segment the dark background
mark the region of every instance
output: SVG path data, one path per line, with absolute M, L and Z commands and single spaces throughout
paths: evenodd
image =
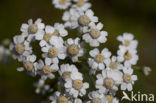
M 152 69 L 150 76 L 146 77 L 138 71 L 134 72 L 138 75 L 139 80 L 135 83 L 134 89 L 136 92 L 139 91 L 142 93 L 150 94 L 151 93 L 156 94 L 156 0 L 90 0 L 93 5 L 92 9 L 99 18 L 99 19 L 104 25 L 104 29 L 109 32 L 108 41 L 105 46 L 107 47 L 115 54 L 119 44 L 116 40 L 116 37 L 124 32 L 130 32 L 134 34 L 136 38 L 139 42 L 138 52 L 140 59 L 137 65 L 142 66 L 146 65 L 151 67 Z M 61 19 L 63 11 L 54 8 L 50 0 L 0 0 L 0 40 L 3 40 L 5 38 L 11 38 L 15 35 L 20 34 L 20 27 L 22 23 L 26 23 L 28 19 L 32 18 L 35 20 L 38 18 L 42 18 L 44 23 L 52 25 L 56 22 L 62 22 Z M 36 95 L 33 88 L 32 84 L 35 80 L 31 77 L 28 76 L 25 72 L 21 73 L 17 72 L 15 68 L 19 65 L 15 62 L 9 65 L 0 64 L 0 103 L 11 103 L 9 102 L 16 103 L 39 103 L 43 99 L 40 95 Z

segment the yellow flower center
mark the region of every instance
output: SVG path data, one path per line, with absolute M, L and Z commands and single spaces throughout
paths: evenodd
M 83 86 L 83 82 L 80 80 L 74 80 L 73 83 L 73 87 L 78 90 L 80 90 Z
M 27 61 L 25 64 L 25 66 L 26 70 L 30 71 L 33 70 L 34 66 L 32 62 Z
M 96 29 L 91 29 L 90 34 L 92 38 L 97 39 L 100 35 L 100 31 Z
M 57 48 L 53 47 L 49 49 L 49 54 L 52 58 L 53 57 L 57 56 L 58 52 Z
M 110 62 L 109 67 L 112 69 L 116 69 L 117 67 L 117 63 L 115 62 Z
M 81 7 L 85 4 L 84 0 L 78 0 L 77 2 L 77 6 L 80 7 Z
M 15 47 L 16 52 L 19 54 L 23 54 L 25 50 L 25 48 L 24 44 L 16 44 Z
M 61 95 L 58 99 L 58 103 L 68 103 L 68 99 L 66 97 L 62 96 Z
M 79 24 L 82 26 L 87 26 L 90 22 L 90 20 L 88 16 L 84 15 L 82 16 L 80 16 L 78 20 Z
M 50 38 L 51 40 L 52 34 L 48 33 L 49 34 L 45 34 L 43 38 L 45 41 L 49 42 Z
M 104 81 L 104 86 L 107 86 L 105 87 L 111 89 L 109 88 L 113 87 L 114 83 L 114 80 L 111 78 L 105 78 Z
M 95 98 L 91 100 L 93 101 L 90 103 L 102 103 L 101 99 L 99 98 Z
M 131 43 L 130 40 L 124 40 L 124 45 L 128 47 L 130 44 Z
M 50 74 L 52 71 L 49 65 L 47 65 L 43 67 L 42 70 L 45 74 Z
M 73 44 L 69 46 L 67 50 L 70 55 L 73 56 L 77 55 L 79 53 L 80 47 L 79 49 L 78 45 Z
M 29 34 L 35 34 L 38 30 L 38 28 L 36 24 L 33 24 L 29 26 L 28 30 Z
M 114 98 L 112 95 L 107 95 L 107 97 L 108 103 L 112 103 Z
M 69 1 L 67 0 L 59 0 L 59 4 L 64 5 Z
M 124 56 L 124 57 L 126 60 L 130 60 L 132 57 L 132 55 L 127 51 Z
M 95 56 L 95 60 L 97 63 L 101 63 L 104 62 L 104 58 L 105 59 L 103 55 L 102 54 L 98 54 Z
M 127 74 L 125 74 L 124 77 L 123 77 L 125 82 L 127 83 L 131 83 L 132 81 L 131 75 Z
M 69 79 L 71 76 L 71 72 L 65 72 L 62 74 L 62 77 L 65 81 L 65 79 Z

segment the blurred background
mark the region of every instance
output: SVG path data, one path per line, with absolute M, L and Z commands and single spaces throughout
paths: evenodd
M 139 42 L 138 52 L 140 59 L 137 66 L 149 66 L 153 69 L 151 73 L 147 78 L 143 74 L 136 70 L 135 74 L 137 74 L 139 79 L 135 84 L 134 89 L 136 92 L 139 91 L 142 93 L 150 94 L 151 93 L 156 94 L 156 0 L 97 0 L 90 0 L 93 4 L 92 8 L 95 13 L 95 15 L 99 17 L 99 21 L 101 21 L 104 25 L 104 30 L 108 31 L 109 35 L 108 38 L 108 42 L 103 47 L 108 47 L 115 55 L 119 44 L 116 40 L 116 37 L 124 32 L 129 32 L 134 34 L 136 38 Z M 42 18 L 44 23 L 47 24 L 52 25 L 56 22 L 62 22 L 61 19 L 63 11 L 54 8 L 50 0 L 0 0 L 0 40 L 3 40 L 5 38 L 11 38 L 15 35 L 20 34 L 20 27 L 22 23 L 26 23 L 28 19 L 32 18 L 32 19 L 36 20 L 38 18 Z M 8 65 L 0 64 L 0 103 L 11 103 L 9 102 L 16 103 L 39 103 L 44 98 L 40 95 L 36 95 L 35 90 L 32 84 L 35 80 L 24 72 L 21 73 L 16 71 L 16 67 L 19 65 L 15 62 L 12 63 Z M 17 65 L 12 65 L 16 63 Z

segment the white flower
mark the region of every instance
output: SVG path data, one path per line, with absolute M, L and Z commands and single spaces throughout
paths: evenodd
M 71 74 L 78 72 L 78 70 L 76 66 L 74 65 L 64 64 L 63 63 L 60 67 L 59 73 L 63 79 L 64 80 L 72 79 L 71 78 L 71 76 L 74 76 Z
M 117 87 L 122 81 L 122 73 L 119 71 L 108 70 L 104 70 L 103 69 L 102 74 L 98 74 L 97 77 L 96 83 L 96 87 L 99 91 L 101 93 L 106 93 L 110 91 L 110 90 L 117 91 L 118 89 L 118 87 Z
M 10 50 L 6 48 L 5 47 L 0 45 L 0 62 L 6 59 L 7 59 L 7 58 L 10 54 Z
M 53 96 L 50 96 L 49 98 L 51 102 L 52 103 L 72 103 L 72 102 L 69 97 L 70 96 L 65 95 L 67 94 L 62 94 L 58 91 L 56 91 Z
M 110 70 L 119 70 L 123 69 L 123 65 L 119 63 L 118 64 L 117 57 L 115 56 L 111 56 L 113 57 L 109 59 L 105 62 L 106 66 L 106 69 L 108 70 L 112 69 Z
M 91 98 L 91 101 L 86 102 L 89 103 L 105 103 L 105 98 L 104 94 L 100 93 L 97 91 L 92 91 L 94 92 L 90 92 L 88 95 L 90 100 Z
M 45 34 L 44 35 L 40 33 L 41 34 L 36 35 L 37 40 L 41 40 L 43 42 L 50 42 L 48 41 L 52 38 L 51 37 L 55 35 L 54 30 L 55 29 L 51 26 L 47 25 L 45 28 Z
M 66 30 L 64 25 L 59 23 L 56 23 L 54 24 L 55 32 L 54 31 L 55 35 L 57 35 L 63 37 L 67 36 L 68 34 L 67 30 Z
M 56 76 L 51 72 L 55 72 L 58 71 L 59 67 L 57 66 L 59 65 L 54 63 L 54 65 L 52 61 L 50 58 L 45 58 L 45 59 L 44 63 L 42 60 L 39 60 L 37 67 L 38 65 L 38 71 L 39 73 L 42 77 L 42 79 L 47 79 L 47 77 L 51 79 L 52 79 Z
M 37 69 L 37 65 L 36 58 L 38 58 L 34 55 L 31 55 L 27 56 L 24 60 L 23 58 L 23 63 L 24 67 L 18 68 L 16 69 L 19 71 L 23 71 L 24 69 L 28 71 L 29 72 L 34 73 L 32 74 L 36 75 Z
M 71 0 L 52 0 L 53 4 L 54 4 L 55 8 L 63 9 L 67 9 L 71 4 Z
M 121 42 L 122 42 L 123 45 L 128 48 L 135 49 L 137 48 L 138 42 L 137 40 L 134 40 L 134 35 L 130 33 L 123 33 L 123 35 L 122 36 L 118 36 L 117 39 Z
M 74 8 L 75 8 L 80 11 L 84 11 L 88 10 L 91 6 L 91 3 L 88 2 L 88 0 L 72 0 L 77 3 L 71 6 Z
M 137 76 L 136 75 L 132 75 L 133 73 L 133 69 L 131 68 L 124 68 L 123 71 L 124 72 L 123 79 L 123 83 L 121 85 L 121 90 L 125 90 L 128 89 L 126 90 L 130 91 L 134 88 L 132 86 L 137 79 Z
M 98 22 L 98 17 L 94 16 L 94 12 L 90 9 L 88 9 L 88 10 L 84 12 L 80 12 L 80 18 L 79 16 L 78 21 L 79 25 L 85 27 L 83 26 L 87 26 L 92 22 Z
M 103 24 L 102 23 L 98 23 L 96 26 L 96 24 L 92 22 L 92 23 L 89 24 L 90 28 L 91 29 L 85 30 L 82 31 L 84 32 L 88 32 L 83 35 L 83 40 L 85 40 L 88 44 L 89 42 L 90 46 L 95 47 L 99 46 L 101 42 L 102 43 L 105 43 L 107 39 L 106 36 L 108 35 L 106 31 L 101 31 L 102 27 L 103 29 Z
M 64 26 L 68 28 L 73 29 L 77 28 L 79 26 L 78 23 L 78 19 L 80 15 L 78 11 L 72 8 L 68 11 L 65 11 L 62 18 L 64 20 L 62 21 L 66 21 L 65 22 Z
M 106 101 L 103 103 L 119 103 L 119 100 L 111 95 L 106 95 L 106 97 L 104 101 Z
M 106 48 L 104 48 L 101 52 L 100 54 L 100 51 L 96 48 L 92 50 L 89 52 L 89 53 L 92 58 L 89 58 L 88 60 L 89 66 L 92 68 L 90 69 L 101 70 L 105 69 L 105 65 L 104 65 L 110 57 L 111 56 L 111 52 L 108 52 L 110 51 Z
M 80 39 L 78 38 L 74 39 L 68 38 L 70 39 L 67 39 L 66 43 L 67 51 L 66 51 L 68 56 L 71 57 L 71 58 L 73 62 L 77 62 L 78 61 L 78 57 L 79 57 L 83 56 L 84 52 L 84 51 L 80 44 Z
M 124 62 L 124 64 L 126 67 L 130 67 L 132 65 L 136 65 L 137 61 L 138 61 L 138 57 L 136 49 L 130 49 L 129 47 L 129 49 L 124 46 L 120 45 L 119 48 L 118 52 L 117 50 L 118 57 L 117 58 L 119 62 Z
M 64 58 L 65 60 L 66 54 L 66 48 L 63 44 L 63 39 L 61 37 L 53 36 L 50 40 L 50 44 L 47 44 L 43 41 L 40 42 L 40 46 L 43 48 L 41 49 L 43 53 L 42 55 L 44 58 L 48 57 L 52 59 L 53 63 L 59 63 L 59 59 L 63 60 Z
M 33 85 L 37 88 L 36 89 L 35 91 L 38 95 L 40 93 L 44 94 L 48 91 L 52 91 L 50 89 L 50 85 L 46 85 L 45 82 L 45 80 L 39 79 L 39 81 Z
M 150 67 L 146 67 L 146 65 L 143 69 L 143 74 L 144 72 L 145 76 L 148 76 L 152 70 L 151 69 Z
M 28 35 L 28 41 L 30 41 L 34 39 L 34 38 L 37 39 L 39 38 L 36 38 L 36 35 L 44 35 L 44 30 L 43 30 L 45 26 L 44 23 L 43 24 L 41 19 L 38 19 L 33 23 L 32 19 L 29 19 L 28 22 L 28 24 L 22 24 L 21 29 L 21 30 L 23 34 L 24 35 Z
M 14 59 L 18 59 L 18 61 L 22 61 L 24 57 L 25 57 L 31 54 L 32 52 L 32 47 L 30 46 L 30 42 L 29 42 L 25 40 L 25 36 L 23 35 L 17 35 L 19 36 L 14 36 L 13 41 L 14 42 L 10 45 L 10 49 L 13 53 L 13 57 Z
M 76 98 L 79 96 L 82 96 L 86 94 L 86 89 L 89 88 L 89 84 L 85 82 L 84 84 L 83 81 L 82 74 L 78 72 L 75 72 L 71 74 L 71 79 L 67 80 L 65 84 L 64 84 L 66 92 L 67 92 L 71 95 Z

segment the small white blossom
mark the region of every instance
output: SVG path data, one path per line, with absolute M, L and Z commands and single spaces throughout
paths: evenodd
M 63 9 L 67 9 L 71 4 L 71 0 L 52 0 L 53 5 L 54 3 L 55 8 Z
M 117 39 L 121 42 L 123 43 L 121 44 L 128 48 L 132 49 L 136 49 L 138 44 L 137 40 L 134 40 L 134 35 L 130 33 L 123 33 L 123 35 L 122 36 L 118 36 Z
M 78 57 L 79 57 L 83 56 L 84 52 L 83 48 L 81 47 L 80 40 L 79 38 L 74 39 L 68 38 L 70 39 L 67 39 L 66 43 L 67 51 L 66 51 L 68 56 L 71 57 L 71 58 L 73 62 L 77 62 L 78 61 Z
M 85 40 L 88 44 L 89 42 L 90 46 L 95 47 L 99 46 L 101 42 L 102 43 L 105 43 L 107 39 L 106 36 L 108 35 L 106 31 L 101 31 L 102 27 L 103 29 L 103 24 L 102 23 L 98 23 L 96 26 L 96 24 L 92 22 L 92 23 L 89 24 L 90 28 L 89 30 L 83 30 L 83 32 L 88 32 L 83 35 L 83 40 Z
M 43 24 L 41 19 L 37 19 L 33 24 L 33 20 L 31 19 L 29 19 L 28 22 L 28 24 L 22 24 L 21 29 L 21 33 L 22 31 L 23 35 L 28 35 L 28 41 L 30 41 L 34 39 L 39 39 L 35 37 L 38 35 L 44 35 L 44 30 L 43 30 L 45 27 L 44 22 Z
M 54 32 L 54 28 L 51 26 L 47 25 L 45 28 L 45 34 L 44 35 L 41 33 L 37 35 L 36 36 L 37 40 L 41 40 L 43 42 L 50 42 L 48 41 L 52 38 L 51 37 L 55 35 Z
M 23 58 L 23 63 L 24 67 L 17 68 L 18 71 L 23 71 L 24 69 L 29 72 L 34 73 L 32 74 L 36 75 L 37 69 L 37 65 L 36 58 L 38 58 L 34 55 L 31 55 L 27 56 L 24 60 Z
M 76 66 L 74 65 L 64 64 L 63 63 L 60 67 L 59 73 L 63 79 L 64 80 L 68 81 L 67 80 L 72 78 L 70 77 L 74 75 L 72 74 L 78 72 L 78 70 Z M 81 75 L 80 73 L 79 75 Z
M 83 81 L 82 74 L 78 72 L 75 72 L 71 74 L 71 79 L 67 80 L 64 86 L 65 86 L 65 88 L 66 92 L 67 92 L 71 95 L 76 98 L 76 97 L 85 95 L 86 93 L 86 89 L 89 88 L 89 84 L 86 82 L 83 83 Z
M 120 45 L 119 48 L 118 52 L 117 50 L 118 57 L 117 58 L 119 62 L 124 62 L 124 64 L 126 67 L 130 67 L 132 65 L 136 65 L 137 61 L 138 61 L 138 57 L 136 49 L 130 49 L 129 47 L 129 49 L 124 46 Z
M 61 37 L 54 36 L 50 39 L 50 43 L 52 44 L 47 44 L 43 42 L 41 40 L 40 45 L 42 48 L 43 49 L 41 49 L 43 53 L 42 55 L 44 58 L 48 57 L 52 59 L 53 63 L 59 63 L 59 59 L 63 60 L 64 58 L 65 60 L 66 54 L 66 48 L 63 44 L 63 41 Z M 45 46 L 43 45 L 45 44 Z
M 100 93 L 98 92 L 100 91 L 92 91 L 94 92 L 90 92 L 88 95 L 90 100 L 91 98 L 91 101 L 87 101 L 87 103 L 105 103 L 105 98 L 104 94 Z
M 84 11 L 88 10 L 91 6 L 91 3 L 88 2 L 88 0 L 72 0 L 77 3 L 73 5 L 72 6 L 72 7 L 80 11 Z
M 94 12 L 90 9 L 88 9 L 88 10 L 84 12 L 80 12 L 80 17 L 78 18 L 78 22 L 80 26 L 85 27 L 83 26 L 87 26 L 92 22 L 98 22 L 98 17 L 94 16 Z
M 24 57 L 29 56 L 32 52 L 32 47 L 30 46 L 30 42 L 29 42 L 25 40 L 25 36 L 23 35 L 17 35 L 19 36 L 14 36 L 13 41 L 12 45 L 11 43 L 10 45 L 10 49 L 13 53 L 13 57 L 14 59 L 18 59 L 18 61 L 22 61 Z
M 90 65 L 91 69 L 96 70 L 101 70 L 105 69 L 105 64 L 109 59 L 111 55 L 111 51 L 110 53 L 109 50 L 106 48 L 104 48 L 101 52 L 96 48 L 92 50 L 89 52 L 89 53 L 92 58 L 90 58 L 88 59 L 89 67 Z
M 119 71 L 108 70 L 104 70 L 103 69 L 102 74 L 98 74 L 97 77 L 96 83 L 96 87 L 99 91 L 101 93 L 105 93 L 109 92 L 109 90 L 117 91 L 118 89 L 117 85 L 118 86 L 121 82 L 122 84 L 122 79 L 123 81 L 122 77 L 122 73 Z
M 115 56 L 113 56 L 105 62 L 106 66 L 106 69 L 109 70 L 119 70 L 123 69 L 123 65 L 121 64 L 117 61 L 117 57 Z
M 78 11 L 72 8 L 68 11 L 65 11 L 62 18 L 64 20 L 62 21 L 66 21 L 65 22 L 64 26 L 68 28 L 73 29 L 77 28 L 79 26 L 78 23 L 78 19 L 80 15 Z
M 57 35 L 63 37 L 67 36 L 68 34 L 67 30 L 66 30 L 64 25 L 59 23 L 55 23 L 54 25 L 55 31 L 54 30 L 55 35 Z
M 129 92 L 130 91 L 134 88 L 132 86 L 137 79 L 137 76 L 135 75 L 133 75 L 133 69 L 131 68 L 124 68 L 123 71 L 124 72 L 123 79 L 123 83 L 121 85 L 121 90 L 126 90 L 126 88 Z
M 52 79 L 56 76 L 51 72 L 55 72 L 58 71 L 59 67 L 58 68 L 58 64 L 53 64 L 52 60 L 49 58 L 45 58 L 45 59 L 44 63 L 42 60 L 39 60 L 37 67 L 38 65 L 38 72 L 42 77 L 42 79 L 47 79 L 48 78 Z
M 151 69 L 150 67 L 145 66 L 143 69 L 143 74 L 144 72 L 145 76 L 148 76 L 152 70 Z

